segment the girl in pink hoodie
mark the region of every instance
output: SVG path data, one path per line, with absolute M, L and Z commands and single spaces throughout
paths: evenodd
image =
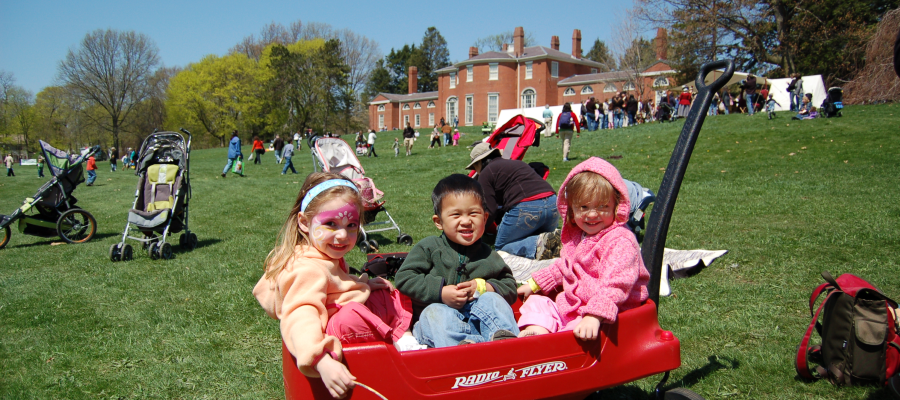
M 593 157 L 576 166 L 568 175 L 559 192 L 558 209 L 564 221 L 561 237 L 562 245 L 561 257 L 548 267 L 534 273 L 527 283 L 517 290 L 527 299 L 520 309 L 521 316 L 518 322 L 521 332 L 519 336 L 527 336 L 571 330 L 581 340 L 598 339 L 600 324 L 616 322 L 618 312 L 637 307 L 648 299 L 649 273 L 643 263 L 638 243 L 634 235 L 626 226 L 630 209 L 627 189 L 617 169 L 600 158 Z M 557 292 L 555 301 L 546 296 Z

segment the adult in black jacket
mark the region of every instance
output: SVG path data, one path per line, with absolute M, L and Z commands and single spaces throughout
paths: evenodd
M 629 122 L 629 126 L 635 125 L 636 121 L 636 114 L 638 110 L 638 103 L 635 99 L 633 95 L 629 95 L 629 97 L 625 105 L 625 110 L 628 116 Z
M 542 253 L 558 224 L 557 197 L 551 185 L 544 180 L 527 164 L 521 161 L 502 159 L 499 149 L 491 149 L 489 144 L 482 142 L 475 146 L 471 153 L 472 162 L 466 167 L 478 173 L 477 179 L 483 188 L 488 215 L 487 223 L 497 222 L 497 233 L 495 241 L 495 249 L 519 256 L 533 259 Z M 497 215 L 503 215 L 497 221 Z
M 404 145 L 406 149 L 406 156 L 409 156 L 415 140 L 415 132 L 408 122 L 407 125 L 402 134 L 404 138 Z

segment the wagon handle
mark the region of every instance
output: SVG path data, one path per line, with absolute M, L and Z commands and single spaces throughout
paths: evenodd
M 659 305 L 659 292 L 663 257 L 667 233 L 675 203 L 690 157 L 714 94 L 721 90 L 734 74 L 734 62 L 730 60 L 719 60 L 702 65 L 695 82 L 698 92 L 697 98 L 690 110 L 678 139 L 661 183 L 653 210 L 650 216 L 642 247 L 642 258 L 650 273 L 649 289 L 649 298 Z M 705 78 L 712 70 L 724 68 L 724 73 L 709 85 L 705 85 Z

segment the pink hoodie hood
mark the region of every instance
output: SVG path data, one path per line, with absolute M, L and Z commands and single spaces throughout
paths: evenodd
M 569 182 L 576 174 L 587 171 L 597 173 L 605 178 L 619 194 L 621 200 L 617 206 L 615 222 L 609 227 L 597 234 L 597 238 L 601 237 L 610 230 L 627 223 L 631 207 L 627 188 L 618 170 L 610 163 L 600 158 L 592 157 L 577 165 L 568 175 L 560 188 L 557 204 L 563 223 L 561 238 L 564 250 L 572 250 L 582 239 L 582 231 L 568 222 L 568 208 L 566 192 L 566 188 Z

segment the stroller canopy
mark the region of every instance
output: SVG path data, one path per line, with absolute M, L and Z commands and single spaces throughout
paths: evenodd
M 516 115 L 494 131 L 486 141 L 494 148 L 501 149 L 503 158 L 517 160 L 522 160 L 529 146 L 539 146 L 540 140 L 540 134 L 545 128 L 543 123 L 523 115 Z
M 41 140 L 38 140 L 50 171 L 53 176 L 58 176 L 73 167 L 83 162 L 91 154 L 93 154 L 93 151 L 89 151 L 77 156 L 70 155 L 64 151 L 55 148 L 49 144 Z
M 323 166 L 323 170 L 342 175 L 352 180 L 355 180 L 364 177 L 365 172 L 362 166 L 351 147 L 341 139 L 337 138 L 320 138 L 315 143 L 315 150 L 317 155 Z
M 156 164 L 173 164 L 177 165 L 182 169 L 186 168 L 185 162 L 186 144 L 183 136 L 175 132 L 158 132 L 152 134 L 146 138 L 142 144 L 136 163 L 136 175 L 140 175 L 146 171 L 149 166 Z

